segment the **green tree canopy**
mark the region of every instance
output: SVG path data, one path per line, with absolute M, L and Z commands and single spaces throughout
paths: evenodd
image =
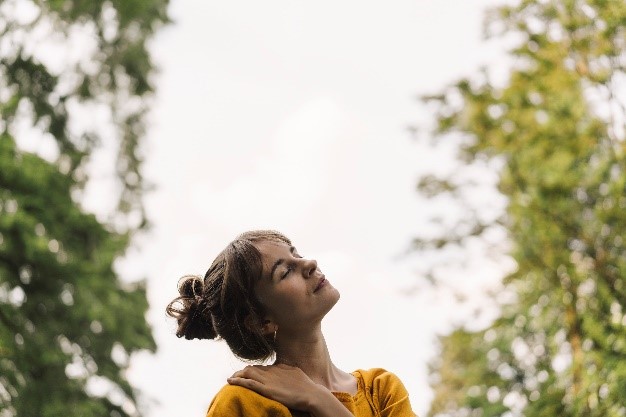
M 141 173 L 140 141 L 144 131 L 144 119 L 153 87 L 149 79 L 153 66 L 145 45 L 156 29 L 167 21 L 167 0 L 108 1 L 94 0 L 1 0 L 0 5 L 0 416 L 138 416 L 137 394 L 124 377 L 130 354 L 139 349 L 155 350 L 155 344 L 144 317 L 147 307 L 144 282 L 131 284 L 121 281 L 113 267 L 115 260 L 124 253 L 134 232 L 147 226 L 141 198 L 145 188 Z M 90 179 L 88 163 L 102 149 L 118 149 L 112 173 L 118 180 L 119 195 L 110 195 L 113 205 L 106 223 L 82 209 L 82 191 Z M 34 137 L 38 146 L 25 149 L 22 145 Z
M 450 247 L 462 248 L 501 227 L 508 232 L 507 243 L 493 249 L 509 255 L 517 266 L 504 279 L 497 298 L 500 314 L 492 324 L 480 331 L 459 328 L 440 339 L 442 354 L 432 365 L 434 397 L 430 416 L 593 416 L 614 417 L 626 415 L 626 250 L 624 243 L 626 229 L 626 3 L 620 0 L 522 1 L 495 9 L 488 16 L 486 28 L 491 37 L 521 40 L 510 52 L 510 71 L 506 81 L 495 78 L 489 68 L 447 87 L 442 93 L 424 98 L 435 111 L 437 124 L 431 135 L 439 142 L 459 140 L 459 167 L 499 162 L 497 190 L 507 199 L 506 209 L 500 215 L 488 218 L 479 210 L 467 210 L 468 217 L 439 236 L 416 239 L 416 246 L 424 250 L 444 250 Z M 420 181 L 420 190 L 431 195 L 446 194 L 458 197 L 460 205 L 469 190 L 461 169 L 447 178 L 432 176 Z

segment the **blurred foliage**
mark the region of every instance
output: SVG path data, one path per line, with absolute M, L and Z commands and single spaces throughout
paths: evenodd
M 492 10 L 487 16 L 486 33 L 493 39 L 517 40 L 508 55 L 510 72 L 504 81 L 487 68 L 446 88 L 439 94 L 423 98 L 434 110 L 437 123 L 431 134 L 435 142 L 458 141 L 458 170 L 445 177 L 433 175 L 423 179 L 418 188 L 428 196 L 452 195 L 465 211 L 466 219 L 435 236 L 425 236 L 415 240 L 416 247 L 426 251 L 441 251 L 451 247 L 462 248 L 487 237 L 495 228 L 507 230 L 508 239 L 491 249 L 515 260 L 516 268 L 506 276 L 494 299 L 500 314 L 485 330 L 476 331 L 465 325 L 440 339 L 441 355 L 432 364 L 431 374 L 434 397 L 429 416 L 514 416 L 539 417 L 566 416 L 617 417 L 626 415 L 626 162 L 626 2 L 619 0 L 521 1 Z M 463 173 L 468 166 L 489 166 L 498 172 L 497 190 L 506 198 L 506 207 L 499 215 L 488 217 L 464 201 L 468 194 Z M 441 281 L 435 271 L 430 278 L 435 282 Z
M 140 173 L 141 159 L 139 144 L 144 131 L 143 122 L 152 89 L 150 75 L 153 68 L 145 43 L 167 19 L 167 0 L 0 0 L 0 416 L 48 417 L 73 416 L 139 416 L 136 392 L 126 380 L 129 355 L 140 349 L 155 350 L 155 344 L 144 316 L 148 307 L 144 282 L 132 284 L 121 282 L 112 265 L 124 253 L 134 232 L 147 226 L 141 198 L 146 187 Z M 81 207 L 82 192 L 90 180 L 90 162 L 97 152 L 107 152 L 116 148 L 115 166 L 110 172 L 118 178 L 120 194 L 110 196 L 114 208 L 106 225 Z M 37 145 L 28 152 L 21 144 L 34 140 Z

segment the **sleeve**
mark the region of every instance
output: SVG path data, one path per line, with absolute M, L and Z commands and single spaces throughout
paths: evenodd
M 293 417 L 289 409 L 280 403 L 265 397 L 255 392 L 242 387 L 231 385 L 225 385 L 213 399 L 208 409 L 206 417 Z
M 394 374 L 383 369 L 377 369 L 374 373 L 374 377 L 372 381 L 372 396 L 376 401 L 378 408 L 381 417 L 416 417 L 416 415 L 412 410 L 407 391 L 400 379 Z

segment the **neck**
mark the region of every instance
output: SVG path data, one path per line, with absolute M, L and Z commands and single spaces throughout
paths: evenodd
M 321 331 L 321 325 L 310 331 L 294 334 L 282 334 L 278 331 L 276 341 L 276 364 L 284 364 L 298 367 L 310 378 L 316 383 L 324 386 L 330 390 L 337 390 L 348 374 L 342 371 L 332 363 L 325 339 Z

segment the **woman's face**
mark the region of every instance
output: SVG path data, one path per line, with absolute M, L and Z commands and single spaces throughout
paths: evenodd
M 312 325 L 317 325 L 339 299 L 339 293 L 325 278 L 324 274 L 318 269 L 316 261 L 302 257 L 294 247 L 282 242 L 268 241 L 262 241 L 255 244 L 262 256 L 263 270 L 261 280 L 257 283 L 255 288 L 257 297 L 266 310 L 266 318 L 275 324 L 283 331 L 295 331 L 302 330 Z

